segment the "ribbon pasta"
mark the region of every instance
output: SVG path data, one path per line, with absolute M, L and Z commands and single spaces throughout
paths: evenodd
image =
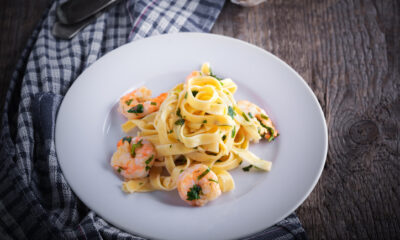
M 232 191 L 235 185 L 232 176 L 228 171 L 238 167 L 243 160 L 261 170 L 270 171 L 271 167 L 271 162 L 259 158 L 248 150 L 249 142 L 258 142 L 262 137 L 260 133 L 261 123 L 254 118 L 249 119 L 238 107 L 233 96 L 237 89 L 237 85 L 230 79 L 220 79 L 213 75 L 207 62 L 201 66 L 201 71 L 195 71 L 187 78 L 185 83 L 179 84 L 169 91 L 167 97 L 161 105 L 159 110 L 148 115 L 141 119 L 129 120 L 122 125 L 122 130 L 127 133 L 133 129 L 138 128 L 138 135 L 150 141 L 155 147 L 157 155 L 154 165 L 150 170 L 149 176 L 145 178 L 130 180 L 123 183 L 122 190 L 129 193 L 136 192 L 145 192 L 157 190 L 169 191 L 175 189 L 179 174 L 185 169 L 194 164 L 199 163 L 205 164 L 217 175 L 222 192 Z

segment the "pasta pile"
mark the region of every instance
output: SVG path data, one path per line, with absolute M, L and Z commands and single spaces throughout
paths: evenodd
M 128 193 L 160 190 L 169 191 L 176 188 L 179 174 L 185 169 L 194 164 L 201 163 L 208 166 L 217 176 L 222 192 L 232 191 L 235 186 L 233 178 L 228 171 L 238 167 L 244 161 L 258 169 L 267 171 L 271 170 L 271 162 L 261 159 L 248 150 L 249 142 L 258 142 L 263 136 L 259 131 L 263 128 L 262 123 L 250 114 L 239 109 L 233 96 L 238 87 L 230 78 L 220 79 L 212 73 L 208 63 L 204 63 L 199 71 L 195 71 L 187 78 L 185 83 L 179 84 L 169 91 L 168 95 L 158 110 L 140 119 L 129 120 L 121 126 L 123 131 L 127 133 L 138 127 L 138 135 L 148 140 L 156 147 L 156 160 L 150 170 L 149 176 L 145 178 L 129 180 L 123 183 L 123 190 Z

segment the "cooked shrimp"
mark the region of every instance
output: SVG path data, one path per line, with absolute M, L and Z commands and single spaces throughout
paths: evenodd
M 117 151 L 113 155 L 111 161 L 111 166 L 122 176 L 126 179 L 133 179 L 146 177 L 155 160 L 156 156 L 156 151 L 152 143 L 145 139 L 140 137 L 133 138 L 131 137 L 125 137 L 119 141 L 117 145 Z
M 159 96 L 155 98 L 151 98 L 151 91 L 145 87 L 141 87 L 129 93 L 122 97 L 121 96 L 119 107 L 119 112 L 129 119 L 138 119 L 158 110 L 161 104 L 165 99 L 169 93 L 163 93 L 159 95 Z
M 245 100 L 237 101 L 237 105 L 239 108 L 241 110 L 251 118 L 254 116 L 259 121 L 261 126 L 262 126 L 262 129 L 259 134 L 270 141 L 274 139 L 274 138 L 278 136 L 278 132 L 273 124 L 271 120 L 268 116 L 265 111 L 253 103 L 250 102 Z
M 201 164 L 197 164 L 188 168 L 181 173 L 178 178 L 177 184 L 177 188 L 181 199 L 194 206 L 201 206 L 205 204 L 209 201 L 213 200 L 217 198 L 221 195 L 221 191 L 216 174 L 212 171 L 205 165 Z

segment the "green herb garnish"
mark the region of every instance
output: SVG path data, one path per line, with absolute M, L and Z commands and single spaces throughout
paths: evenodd
M 221 78 L 220 78 L 213 74 L 211 68 L 209 69 L 210 73 L 210 76 L 215 78 L 220 81 L 223 79 Z
M 219 182 L 213 179 L 208 179 L 208 180 L 216 183 L 219 184 Z
M 175 121 L 175 125 L 182 125 L 186 122 L 185 121 L 184 119 L 177 119 L 179 120 Z
M 134 107 L 133 107 L 126 112 L 130 113 L 137 113 L 135 114 L 139 113 L 143 113 L 144 109 L 143 104 L 139 104 L 137 105 Z
M 122 142 L 123 144 L 126 140 L 129 144 L 131 142 L 132 138 L 133 137 L 124 137 L 122 138 Z
M 153 105 L 157 105 L 157 103 L 156 102 L 152 102 L 149 104 Z
M 247 121 L 249 121 L 249 119 L 243 111 L 242 114 L 243 118 Z
M 193 90 L 192 93 L 194 97 L 198 94 L 198 91 L 197 90 Z
M 269 127 L 262 123 L 262 121 L 258 120 L 260 122 L 261 126 L 267 129 L 269 133 L 269 134 L 273 136 L 274 135 L 274 131 L 273 128 Z
M 173 133 L 173 130 L 169 130 L 168 133 L 169 134 Z
M 248 116 L 251 118 L 253 118 L 253 114 L 252 116 L 251 112 L 248 112 Z
M 185 170 L 181 169 L 180 172 L 181 173 Z
M 181 118 L 182 118 L 181 111 L 179 107 L 176 112 L 176 115 Z
M 202 124 L 203 122 L 203 124 L 207 123 L 207 120 L 203 120 Z
M 242 171 L 248 172 L 253 166 L 254 165 L 250 165 L 241 169 L 244 170 Z
M 236 133 L 236 127 L 235 125 L 232 131 L 231 137 L 234 138 Z
M 154 156 L 153 154 L 150 158 L 145 161 L 146 166 L 147 165 L 153 160 Z
M 234 110 L 231 106 L 228 106 L 228 115 L 231 116 L 232 120 L 236 114 Z
M 223 135 L 222 137 L 222 141 L 225 141 L 226 137 L 226 135 Z
M 199 180 L 204 177 L 204 176 L 210 172 L 210 168 L 208 168 L 200 175 L 199 175 L 197 179 Z
M 190 201 L 200 199 L 200 194 L 202 194 L 202 190 L 200 186 L 196 184 L 191 188 L 190 189 L 187 193 L 187 198 L 186 200 Z
M 117 171 L 119 172 L 117 173 L 121 173 L 122 168 L 120 166 Z
M 137 156 L 136 155 L 135 150 L 143 146 L 142 141 L 142 139 L 140 139 L 136 144 L 132 144 L 131 151 L 132 158 L 133 157 Z
M 266 114 L 261 114 L 261 117 L 266 120 L 270 119 L 267 117 L 269 116 L 264 115 Z
M 272 135 L 269 135 L 271 136 L 267 139 L 268 141 L 269 142 L 270 142 L 276 138 Z
M 186 91 L 184 98 L 187 99 L 188 93 Z
M 151 167 L 150 166 L 146 166 L 145 169 L 147 172 Z
M 259 135 L 263 138 L 265 138 L 266 133 L 265 132 L 262 134 Z
M 129 106 L 133 100 L 134 99 L 131 99 L 126 101 L 124 102 Z

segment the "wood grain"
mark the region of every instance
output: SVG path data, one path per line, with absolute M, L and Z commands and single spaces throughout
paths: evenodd
M 268 0 L 256 8 L 243 8 L 227 3 L 211 32 L 234 37 L 254 44 L 271 52 L 288 63 L 305 79 L 316 95 L 325 113 L 329 134 L 329 147 L 328 156 L 324 171 L 315 189 L 297 211 L 310 239 L 398 239 L 400 235 L 400 152 L 400 23 L 400 1 L 344 0 L 305 1 L 299 0 Z M 2 31 L 0 38 L 0 103 L 2 107 L 4 94 L 14 66 L 26 40 L 47 4 L 48 0 L 32 1 L 0 1 L 0 24 Z
M 212 32 L 245 40 L 266 49 L 284 60 L 300 73 L 315 93 L 325 113 L 329 134 L 329 150 L 326 165 L 321 178 L 313 192 L 297 211 L 310 239 L 398 239 L 400 232 L 400 201 L 399 154 L 400 138 L 399 134 L 400 112 L 399 46 L 400 8 L 399 1 L 288 1 L 270 0 L 257 8 L 245 9 L 227 4 Z

